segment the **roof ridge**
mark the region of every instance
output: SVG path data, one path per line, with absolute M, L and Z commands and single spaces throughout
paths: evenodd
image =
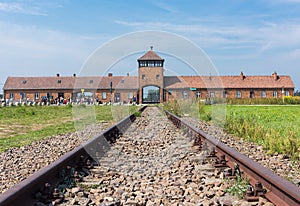
M 149 51 L 144 54 L 144 55 L 139 58 L 138 57 L 138 61 L 143 60 L 165 60 L 161 58 L 157 53 L 152 50 L 149 50 Z

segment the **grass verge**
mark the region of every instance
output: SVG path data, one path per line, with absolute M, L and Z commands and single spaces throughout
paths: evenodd
M 129 106 L 80 106 L 76 107 L 66 106 L 42 106 L 44 107 L 37 106 L 35 107 L 19 106 L 17 107 L 0 107 L 0 152 L 1 152 L 10 148 L 23 146 L 29 144 L 34 141 L 37 141 L 48 138 L 49 136 L 58 135 L 82 129 L 89 125 L 94 123 L 109 122 L 113 123 L 118 121 L 127 115 L 138 111 L 139 107 L 133 106 L 127 107 Z
M 187 102 L 184 107 L 182 102 L 177 101 L 175 102 L 171 102 L 164 106 L 164 108 L 180 116 L 186 113 L 195 118 L 210 122 L 224 127 L 227 132 L 263 146 L 270 154 L 279 153 L 288 155 L 294 159 L 300 159 L 300 105 L 255 105 L 251 106 L 241 105 L 207 105 L 195 102 Z M 222 117 L 224 117 L 225 121 L 222 122 Z M 222 116 L 222 111 L 225 116 Z

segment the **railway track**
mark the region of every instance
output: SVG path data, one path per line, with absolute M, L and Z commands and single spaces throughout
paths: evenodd
M 276 205 L 300 205 L 300 192 L 299 188 L 241 154 L 168 112 L 165 115 L 173 122 L 177 129 L 173 126 L 168 126 L 162 113 L 155 113 L 154 120 L 144 119 L 138 121 L 131 125 L 136 118 L 133 114 L 129 116 L 76 149 L 68 153 L 52 164 L 44 168 L 0 196 L 0 205 L 58 205 L 96 205 L 97 201 L 102 204 L 109 201 L 111 205 L 154 205 L 160 204 L 169 205 L 180 202 L 184 205 L 192 205 L 199 204 L 200 199 L 221 199 L 224 194 L 221 188 L 225 181 L 219 181 L 224 175 L 219 168 L 227 168 L 225 176 L 232 178 L 236 177 L 235 170 L 248 177 L 252 185 L 247 192 L 246 199 L 251 202 L 260 201 L 262 196 Z M 227 204 L 224 202 L 215 202 L 216 205 Z M 220 189 L 213 190 L 211 185 Z M 205 191 L 205 187 L 210 187 L 210 190 Z M 212 160 L 214 167 L 209 166 Z M 72 185 L 74 189 L 66 189 Z M 89 191 L 87 194 L 82 187 Z M 63 195 L 60 191 L 64 191 Z

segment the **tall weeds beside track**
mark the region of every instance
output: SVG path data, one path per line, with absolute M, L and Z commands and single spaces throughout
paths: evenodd
M 300 105 L 286 105 L 282 106 L 278 105 L 264 105 L 266 106 L 258 105 L 249 106 L 241 105 L 227 105 L 225 110 L 226 114 L 226 120 L 222 125 L 216 115 L 219 113 L 217 105 L 207 105 L 197 102 L 172 101 L 165 105 L 166 109 L 180 116 L 187 114 L 194 118 L 203 120 L 223 127 L 229 133 L 260 145 L 271 154 L 275 153 L 286 154 L 295 159 L 300 159 Z M 292 101 L 296 101 L 296 98 L 292 98 L 288 99 L 286 96 L 285 102 Z

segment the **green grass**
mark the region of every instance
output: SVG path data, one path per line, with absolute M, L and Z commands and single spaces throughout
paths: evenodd
M 286 154 L 295 159 L 300 159 L 300 105 L 274 105 L 270 106 L 255 105 L 251 106 L 241 105 L 207 105 L 187 102 L 184 107 L 179 101 L 175 102 L 171 102 L 164 106 L 168 110 L 173 112 L 181 116 L 185 113 L 187 113 L 191 116 L 223 127 L 227 132 L 250 141 L 255 142 L 263 146 L 265 150 L 272 154 L 275 153 Z
M 227 106 L 227 111 L 225 128 L 228 132 L 259 144 L 271 153 L 278 153 L 287 154 L 294 158 L 299 158 L 300 140 L 300 106 Z
M 138 107 L 130 106 L 132 107 L 110 106 L 99 106 L 95 107 L 91 106 L 79 106 L 75 107 L 67 106 L 43 106 L 29 107 L 26 106 L 22 107 L 0 107 L 0 152 L 1 152 L 10 148 L 23 146 L 29 144 L 34 141 L 37 141 L 48 138 L 50 136 L 62 134 L 82 129 L 88 125 L 94 123 L 109 122 L 113 123 L 118 121 L 122 118 L 138 110 Z
M 280 98 L 237 98 L 229 99 L 231 98 L 226 99 L 226 103 L 228 104 L 241 105 L 279 105 L 296 104 L 300 104 L 300 97 L 298 96 L 293 97 L 289 96 L 285 96 L 284 99 Z

